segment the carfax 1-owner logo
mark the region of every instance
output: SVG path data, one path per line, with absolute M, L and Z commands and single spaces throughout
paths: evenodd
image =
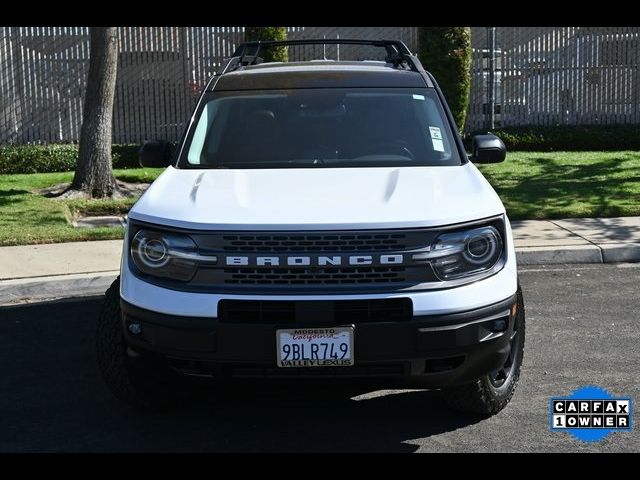
M 570 396 L 562 398 L 556 397 L 550 399 L 550 413 L 551 431 L 569 432 L 579 440 L 590 442 L 603 440 L 608 434 L 614 431 L 630 431 L 632 427 L 632 402 L 630 398 L 614 398 L 607 390 L 594 386 L 586 386 L 575 390 Z

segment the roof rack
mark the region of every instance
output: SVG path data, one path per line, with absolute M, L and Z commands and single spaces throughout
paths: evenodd
M 385 48 L 387 55 L 385 61 L 392 64 L 396 69 L 401 67 L 418 72 L 424 72 L 424 69 L 417 57 L 414 55 L 402 41 L 394 40 L 372 40 L 350 39 L 305 39 L 301 40 L 263 41 L 255 41 L 245 42 L 239 45 L 229 60 L 224 64 L 222 69 L 215 75 L 220 75 L 250 65 L 255 65 L 263 62 L 259 55 L 260 51 L 263 47 L 309 45 L 366 45 Z

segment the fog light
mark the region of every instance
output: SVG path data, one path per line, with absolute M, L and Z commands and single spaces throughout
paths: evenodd
M 504 319 L 498 319 L 493 322 L 492 328 L 494 332 L 502 332 L 506 330 L 507 326 L 507 321 Z
M 131 334 L 136 335 L 140 334 L 142 329 L 141 328 L 141 324 L 139 323 L 131 323 L 128 325 L 128 329 Z

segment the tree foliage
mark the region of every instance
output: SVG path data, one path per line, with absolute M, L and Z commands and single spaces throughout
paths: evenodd
M 264 41 L 287 40 L 287 34 L 286 27 L 245 27 L 245 41 Z M 288 62 L 288 50 L 286 46 L 281 46 L 279 47 L 272 47 L 266 48 L 262 47 L 260 50 L 260 55 L 264 60 L 266 62 Z
M 432 73 L 441 88 L 460 131 L 464 128 L 468 105 L 471 79 L 471 64 L 472 56 L 470 27 L 418 27 L 418 55 L 426 70 Z

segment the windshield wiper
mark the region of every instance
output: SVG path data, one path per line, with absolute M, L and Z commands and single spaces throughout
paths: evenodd
M 286 168 L 290 168 L 312 166 L 316 166 L 313 161 L 309 160 L 310 161 L 306 161 L 264 162 L 235 162 L 231 164 L 224 164 L 219 166 L 218 168 L 224 168 L 228 169 L 241 168 L 241 169 L 245 168 L 250 169 L 250 168 L 261 169 Z

